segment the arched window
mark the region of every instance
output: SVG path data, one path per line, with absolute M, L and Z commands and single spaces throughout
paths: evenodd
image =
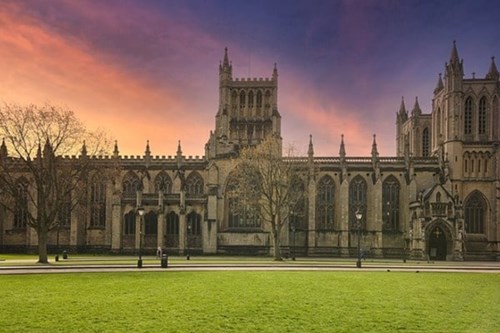
M 156 176 L 154 184 L 155 186 L 155 193 L 157 193 L 162 192 L 166 194 L 170 194 L 172 191 L 172 183 L 171 179 L 166 172 L 162 171 Z
M 254 102 L 254 94 L 251 90 L 248 95 L 248 102 L 249 108 L 253 108 Z
M 383 229 L 386 230 L 397 231 L 399 228 L 399 199 L 400 185 L 398 181 L 395 177 L 391 175 L 384 181 L 382 186 L 383 206 Z
M 104 227 L 106 220 L 106 187 L 105 183 L 96 176 L 93 180 L 91 184 L 90 199 L 91 210 L 90 215 L 90 227 Z
M 246 198 L 255 194 L 240 193 L 242 192 L 239 188 L 238 180 L 233 176 L 228 182 L 226 189 L 226 205 L 228 228 L 233 229 L 253 229 L 260 228 L 261 222 L 260 223 L 259 209 L 258 205 L 254 204 L 253 200 L 246 200 Z
M 422 155 L 423 157 L 427 157 L 430 156 L 430 139 L 429 132 L 428 128 L 425 128 L 422 133 Z
M 60 208 L 58 212 L 59 226 L 60 227 L 66 228 L 70 226 L 71 224 L 71 213 L 72 209 L 71 194 L 72 193 L 68 192 L 66 194 L 61 200 Z
M 335 185 L 333 180 L 330 176 L 326 175 L 319 180 L 317 187 L 316 202 L 316 228 L 320 230 L 333 229 L 334 227 L 334 215 Z
M 27 225 L 28 219 L 28 181 L 24 178 L 20 178 L 17 182 L 17 190 L 15 203 L 14 216 L 14 229 L 25 229 Z
M 125 176 L 122 183 L 123 187 L 123 194 L 126 195 L 135 195 L 138 190 L 142 189 L 142 184 L 140 184 L 140 181 L 138 176 L 133 172 L 128 172 Z
M 136 222 L 136 214 L 135 210 L 130 210 L 124 217 L 124 235 L 133 235 L 135 234 Z
M 187 234 L 190 235 L 201 235 L 201 215 L 196 213 L 197 212 L 192 212 L 187 215 Z
M 271 93 L 268 89 L 265 93 L 265 107 L 268 108 L 270 107 L 271 103 Z
M 304 194 L 299 199 L 294 205 L 290 207 L 289 219 L 290 227 L 294 226 L 296 230 L 307 230 L 308 228 L 307 217 L 308 219 L 308 203 L 307 198 Z M 305 193 L 305 187 L 303 181 L 297 177 L 291 186 L 295 187 L 299 193 Z
M 176 213 L 172 211 L 172 212 L 168 213 L 166 217 L 166 243 L 167 247 L 178 247 L 179 243 L 179 217 Z
M 472 127 L 473 107 L 473 102 L 471 97 L 468 97 L 465 102 L 464 109 L 464 134 L 468 135 L 472 134 Z
M 241 91 L 240 94 L 240 108 L 244 108 L 246 104 L 246 96 L 244 91 Z
M 484 225 L 486 208 L 486 203 L 483 196 L 480 192 L 476 191 L 469 196 L 465 202 L 464 209 L 465 227 L 467 233 L 484 233 Z
M 236 91 L 232 91 L 231 98 L 231 103 L 234 109 L 237 105 L 237 103 L 238 93 Z
M 487 105 L 486 101 L 486 97 L 482 97 L 479 102 L 478 117 L 478 133 L 481 134 L 486 134 L 487 124 L 487 109 L 486 105 Z
M 367 195 L 367 185 L 366 181 L 362 177 L 358 175 L 350 182 L 349 189 L 349 221 L 351 226 L 355 226 L 357 222 L 356 217 L 356 212 L 359 211 L 362 213 L 362 218 L 361 222 L 363 226 L 366 219 Z
M 203 195 L 203 188 L 204 186 L 202 177 L 196 172 L 193 172 L 187 177 L 186 182 L 186 192 L 188 196 L 198 196 Z
M 256 99 L 256 104 L 257 108 L 261 108 L 262 106 L 262 92 L 260 90 L 257 92 Z
M 148 235 L 156 235 L 158 232 L 157 223 L 158 225 L 158 220 L 157 215 L 155 212 L 151 211 L 144 215 L 145 229 L 145 234 Z

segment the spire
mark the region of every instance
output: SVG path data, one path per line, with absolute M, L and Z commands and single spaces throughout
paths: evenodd
M 176 155 L 177 163 L 178 170 L 179 169 L 181 169 L 182 165 L 182 152 L 180 140 L 178 142 L 178 147 Z
M 229 65 L 228 50 L 226 46 L 225 49 L 224 54 L 223 67 L 229 67 Z
M 8 155 L 8 151 L 5 143 L 5 139 L 3 137 L 2 142 L 2 144 L 0 146 L 0 158 L 6 158 Z
M 225 74 L 225 79 L 230 79 L 232 75 L 232 66 L 229 60 L 227 47 L 226 47 L 224 52 L 224 56 L 223 61 L 220 65 L 219 68 L 219 74 L 221 75 Z
M 456 42 L 454 39 L 453 44 L 453 45 L 450 57 L 450 64 L 458 63 L 460 61 L 459 59 L 458 52 L 456 46 Z
M 495 57 L 491 57 L 491 64 L 488 72 L 486 76 L 486 79 L 490 80 L 494 80 L 498 81 L 500 76 L 500 75 L 495 63 Z
M 434 90 L 434 94 L 436 94 L 440 92 L 444 87 L 444 85 L 442 79 L 442 74 L 440 73 L 439 72 L 439 76 L 437 84 Z
M 412 116 L 420 116 L 422 112 L 421 111 L 418 101 L 418 97 L 416 97 L 414 107 L 412 111 Z
M 117 145 L 117 140 L 115 140 L 113 155 L 113 157 L 118 158 L 119 154 L 118 143 Z
M 404 101 L 404 97 L 402 97 L 400 107 L 399 109 L 398 116 L 401 120 L 403 122 L 405 122 L 408 118 L 408 114 L 405 105 Z
M 146 148 L 145 153 L 146 156 L 150 156 L 151 152 L 150 149 L 149 140 L 147 140 Z
M 376 134 L 373 134 L 373 139 L 371 155 L 372 155 L 372 160 L 376 160 L 377 159 L 379 154 L 377 148 L 376 138 Z
M 274 63 L 274 65 L 272 77 L 275 82 L 278 78 L 278 76 L 277 63 Z
M 43 155 L 44 157 L 48 157 L 52 155 L 53 151 L 53 150 L 48 137 L 46 139 L 46 143 L 45 143 L 43 151 Z
M 84 139 L 81 151 L 81 155 L 82 157 L 86 157 L 87 156 L 87 152 L 86 143 Z
M 310 135 L 310 140 L 308 150 L 308 160 L 311 164 L 313 162 L 314 150 L 313 148 L 312 135 Z
M 339 153 L 340 157 L 342 161 L 345 160 L 346 154 L 344 142 L 344 136 L 345 135 L 341 134 L 341 141 Z

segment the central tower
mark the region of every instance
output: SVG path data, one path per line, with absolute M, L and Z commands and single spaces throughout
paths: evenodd
M 220 158 L 237 155 L 239 150 L 244 146 L 256 145 L 269 135 L 281 139 L 281 117 L 278 111 L 277 103 L 278 81 L 278 73 L 275 63 L 271 78 L 232 78 L 232 65 L 229 60 L 227 48 L 225 48 L 224 58 L 219 67 L 219 105 L 216 117 L 215 130 L 210 133 L 210 138 L 206 146 L 206 158 Z

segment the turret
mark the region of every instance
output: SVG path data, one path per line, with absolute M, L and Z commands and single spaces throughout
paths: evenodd
M 492 57 L 491 60 L 492 60 L 491 63 L 489 70 L 485 78 L 488 80 L 493 80 L 498 81 L 500 76 L 497 68 L 495 62 L 495 57 Z
M 232 66 L 229 60 L 227 46 L 225 49 L 223 62 L 220 64 L 219 69 L 219 73 L 220 85 L 222 86 L 232 80 Z
M 417 117 L 421 115 L 422 113 L 420 106 L 419 107 L 418 97 L 416 97 L 414 106 L 411 113 L 412 115 L 412 117 Z
M 0 159 L 4 159 L 8 157 L 8 151 L 5 143 L 5 139 L 2 139 L 2 144 L 0 146 Z
M 459 60 L 458 52 L 456 47 L 456 43 L 454 40 L 453 45 L 450 57 L 449 63 L 445 64 L 446 71 L 445 72 L 445 87 L 448 92 L 455 91 L 462 91 L 462 83 L 464 74 L 463 69 L 463 60 Z
M 439 76 L 437 84 L 434 90 L 434 94 L 436 95 L 437 94 L 444 89 L 444 85 L 442 79 L 442 75 L 443 74 L 439 73 Z

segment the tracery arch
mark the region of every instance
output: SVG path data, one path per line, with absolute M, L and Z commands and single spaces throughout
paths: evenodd
M 474 191 L 469 195 L 465 201 L 464 206 L 464 210 L 465 228 L 467 233 L 484 233 L 485 216 L 487 209 L 487 204 L 483 194 L 478 191 Z
M 320 230 L 333 229 L 335 220 L 334 216 L 335 210 L 335 184 L 333 180 L 329 175 L 324 175 L 319 181 L 317 185 L 316 198 L 316 228 Z

